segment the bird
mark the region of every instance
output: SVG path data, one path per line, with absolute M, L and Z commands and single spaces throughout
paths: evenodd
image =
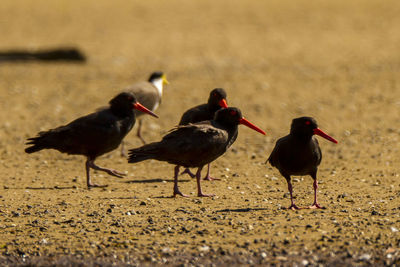
M 212 120 L 216 111 L 220 110 L 222 108 L 226 108 L 228 107 L 226 99 L 227 95 L 223 88 L 214 88 L 210 93 L 207 103 L 199 105 L 189 109 L 183 113 L 179 125 L 186 125 L 186 124 L 199 122 L 201 121 Z M 210 164 L 208 164 L 207 169 L 207 173 L 204 179 L 209 181 L 214 180 L 220 180 L 210 176 Z M 180 174 L 186 173 L 193 178 L 196 176 L 187 168 Z
M 110 175 L 122 178 L 125 174 L 112 169 L 109 169 L 98 166 L 94 163 L 95 159 L 100 156 L 117 148 L 120 144 L 122 140 L 135 124 L 135 115 L 134 110 L 138 110 L 149 114 L 158 118 L 158 116 L 138 102 L 133 94 L 128 92 L 122 92 L 109 101 L 109 107 L 102 108 L 95 112 L 77 119 L 66 125 L 45 131 L 39 132 L 37 136 L 32 138 L 28 138 L 26 145 L 31 145 L 25 149 L 25 153 L 33 153 L 45 149 L 54 149 L 63 153 L 86 156 L 87 159 L 85 164 L 86 168 L 87 188 L 98 187 L 105 187 L 108 185 L 100 185 L 92 183 L 90 175 L 90 169 L 104 171 Z
M 294 204 L 293 195 L 293 190 L 291 182 L 291 175 L 297 175 L 301 176 L 305 175 L 309 175 L 313 178 L 314 200 L 314 204 L 308 208 L 322 208 L 317 199 L 317 190 L 318 186 L 317 177 L 317 171 L 322 159 L 322 155 L 318 140 L 312 135 L 318 135 L 336 144 L 339 142 L 319 129 L 315 119 L 311 117 L 300 117 L 292 120 L 291 128 L 289 135 L 280 138 L 277 142 L 267 161 L 274 167 L 278 169 L 281 175 L 286 179 L 291 200 L 291 204 L 288 209 L 296 210 L 300 208 Z
M 163 90 L 163 86 L 169 84 L 165 74 L 160 71 L 156 71 L 152 73 L 147 81 L 138 82 L 128 87 L 123 91 L 125 91 L 133 93 L 139 102 L 148 109 L 154 112 L 158 108 L 161 103 L 162 96 Z M 142 124 L 142 118 L 140 118 L 143 113 L 135 111 L 135 114 L 138 119 L 138 124 L 137 137 L 145 144 L 146 142 L 141 134 Z M 125 156 L 126 155 L 124 146 L 124 142 L 122 142 L 121 151 L 121 155 Z
M 232 107 L 218 110 L 213 119 L 192 124 L 184 125 L 178 125 L 163 137 L 161 141 L 147 144 L 141 147 L 129 150 L 128 163 L 135 163 L 150 159 L 154 159 L 160 161 L 165 161 L 171 164 L 176 165 L 174 171 L 174 179 L 173 198 L 177 195 L 188 197 L 178 189 L 178 182 L 179 168 L 182 166 L 186 168 L 193 167 L 198 168 L 196 173 L 197 187 L 197 196 L 202 197 L 214 196 L 211 194 L 204 194 L 201 188 L 200 180 L 203 166 L 213 161 L 225 153 L 230 146 L 234 143 L 238 135 L 238 125 L 242 124 L 265 135 L 265 132 L 253 124 L 243 117 L 241 111 L 237 108 Z

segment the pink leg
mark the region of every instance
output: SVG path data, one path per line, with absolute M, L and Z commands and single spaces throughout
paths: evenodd
M 294 204 L 293 194 L 293 190 L 290 177 L 289 176 L 289 180 L 287 177 L 288 189 L 290 194 L 291 202 L 291 206 L 288 207 L 288 209 L 297 210 L 301 209 Z
M 186 195 L 182 193 L 181 193 L 178 187 L 178 180 L 179 170 L 180 166 L 178 164 L 176 167 L 175 165 L 174 180 L 173 197 L 176 197 L 176 195 L 179 195 L 183 197 L 190 197 Z
M 216 180 L 220 180 L 222 179 L 211 177 L 210 174 L 210 164 L 208 164 L 207 174 L 205 178 L 203 180 L 211 181 Z
M 146 143 L 142 136 L 141 136 L 142 120 L 143 119 L 139 119 L 138 121 L 138 125 L 137 136 L 142 142 L 143 144 L 147 144 Z
M 116 171 L 117 170 L 108 169 L 97 166 L 94 162 L 94 160 L 89 159 L 88 158 L 86 162 L 86 166 L 87 184 L 88 188 L 95 187 L 105 187 L 108 185 L 102 185 L 94 184 L 91 182 L 90 173 L 90 168 L 101 171 L 103 171 L 113 176 L 119 177 L 120 178 L 124 178 L 122 177 L 126 174 Z
M 317 209 L 324 208 L 318 204 L 317 199 L 317 195 L 318 183 L 316 179 L 314 179 L 313 187 L 314 189 L 314 201 L 313 205 L 308 208 L 313 209 Z
M 121 141 L 121 155 L 122 157 L 126 157 L 127 159 L 128 156 L 126 152 L 125 145 L 125 141 Z
M 197 172 L 196 175 L 197 184 L 198 192 L 198 196 L 201 197 L 211 197 L 216 195 L 213 194 L 205 194 L 202 192 L 201 185 L 201 173 L 202 167 L 199 167 Z

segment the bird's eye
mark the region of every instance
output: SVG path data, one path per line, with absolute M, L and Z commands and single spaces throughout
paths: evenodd
M 310 125 L 312 123 L 310 121 L 306 121 L 305 123 L 306 125 Z
M 217 93 L 213 93 L 213 96 L 216 97 L 217 97 Z
M 238 113 L 234 110 L 233 110 L 229 112 L 231 113 L 230 114 L 233 116 L 234 116 Z
M 133 101 L 133 97 L 131 96 L 129 96 L 128 99 L 129 101 Z

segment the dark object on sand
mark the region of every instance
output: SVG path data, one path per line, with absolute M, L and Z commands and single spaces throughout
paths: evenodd
M 237 137 L 238 133 L 238 125 L 243 124 L 265 135 L 265 132 L 242 117 L 240 110 L 236 108 L 226 108 L 218 111 L 215 115 L 214 119 L 193 124 L 178 126 L 170 131 L 160 142 L 151 143 L 129 151 L 129 158 L 128 162 L 133 163 L 140 162 L 145 160 L 152 159 L 163 161 L 176 165 L 175 170 L 173 196 L 179 195 L 186 196 L 178 190 L 178 177 L 180 165 L 186 168 L 197 167 L 198 169 L 196 174 L 198 194 L 199 197 L 213 196 L 204 194 L 201 189 L 200 180 L 201 171 L 204 165 L 208 164 L 224 154 L 229 147 L 233 144 Z
M 208 120 L 212 120 L 216 112 L 222 108 L 227 108 L 228 106 L 226 100 L 227 94 L 223 88 L 214 88 L 210 93 L 209 98 L 207 103 L 199 105 L 189 109 L 182 115 L 179 125 L 185 125 L 191 123 L 195 123 Z M 220 180 L 210 176 L 210 164 L 208 164 L 207 169 L 207 173 L 204 179 L 209 181 L 214 180 Z M 182 173 L 182 174 L 186 173 L 193 178 L 196 176 L 192 173 L 187 167 Z
M 76 62 L 80 63 L 86 62 L 86 57 L 81 51 L 76 48 L 57 48 L 53 49 L 47 49 L 34 51 L 24 50 L 18 50 L 0 51 L 0 62 L 17 62 L 40 61 L 44 61 L 48 62 L 55 61 Z
M 287 209 L 301 209 L 294 204 L 292 192 L 291 175 L 310 175 L 314 181 L 313 185 L 314 191 L 314 204 L 308 208 L 322 208 L 317 201 L 317 190 L 318 186 L 317 179 L 317 170 L 322 158 L 322 154 L 317 139 L 312 136 L 314 135 L 318 135 L 332 142 L 337 143 L 335 139 L 331 137 L 318 128 L 317 124 L 315 119 L 310 117 L 302 117 L 293 119 L 291 127 L 290 134 L 279 139 L 276 143 L 275 147 L 272 152 L 267 161 L 274 167 L 276 167 L 282 175 L 286 179 L 291 199 L 291 206 Z
M 63 153 L 81 155 L 87 156 L 86 167 L 87 184 L 88 188 L 93 187 L 105 187 L 91 183 L 90 176 L 90 168 L 97 170 L 106 172 L 111 175 L 121 178 L 124 174 L 112 169 L 108 169 L 97 166 L 94 162 L 96 158 L 117 148 L 125 136 L 132 128 L 135 122 L 135 116 L 134 109 L 136 109 L 156 117 L 156 115 L 137 102 L 133 94 L 129 93 L 120 93 L 109 102 L 110 106 L 88 115 L 79 118 L 64 126 L 62 126 L 43 132 L 39 132 L 38 136 L 33 138 L 28 139 L 27 145 L 32 145 L 24 150 L 27 154 L 39 151 L 43 149 L 55 149 Z

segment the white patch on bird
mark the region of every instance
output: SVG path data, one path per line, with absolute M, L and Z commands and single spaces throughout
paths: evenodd
M 159 102 L 156 102 L 154 106 L 151 110 L 154 111 L 158 108 L 159 104 Z
M 156 79 L 152 81 L 153 84 L 157 89 L 161 98 L 162 95 L 163 89 L 163 79 L 161 78 L 157 79 Z

